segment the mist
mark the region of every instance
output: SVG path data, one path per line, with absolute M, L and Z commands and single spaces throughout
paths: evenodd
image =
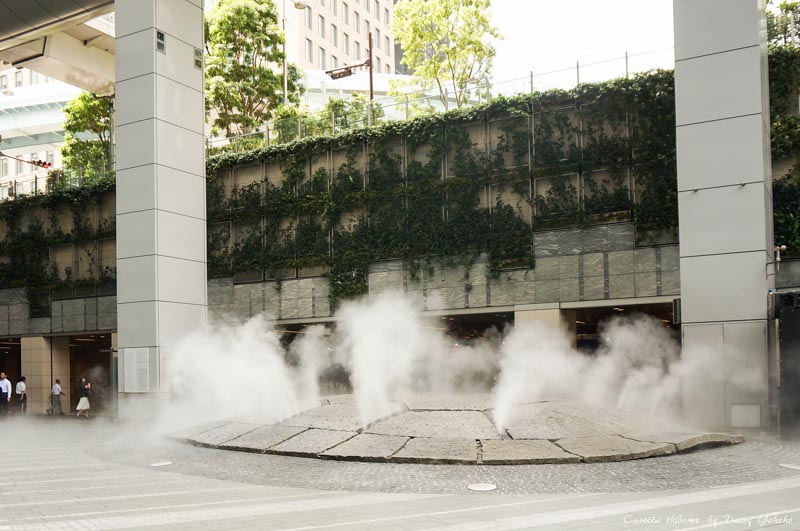
M 592 355 L 577 351 L 562 330 L 531 320 L 503 330 L 489 329 L 482 338 L 465 343 L 448 335 L 440 320 L 423 316 L 416 301 L 401 293 L 388 293 L 343 303 L 330 327 L 310 326 L 296 334 L 288 347 L 280 341 L 282 333 L 266 315 L 254 318 L 239 326 L 210 327 L 183 339 L 169 359 L 172 400 L 161 416 L 162 424 L 172 427 L 221 419 L 240 419 L 252 422 L 275 423 L 318 405 L 332 373 L 347 381 L 334 383 L 353 395 L 364 426 L 398 411 L 398 400 L 409 393 L 492 393 L 494 404 L 493 418 L 499 431 L 503 431 L 515 404 L 546 400 L 576 400 L 616 407 L 628 411 L 680 421 L 682 414 L 682 388 L 690 378 L 715 378 L 703 367 L 710 355 L 681 356 L 680 347 L 660 320 L 646 316 L 616 317 L 601 324 L 602 347 Z M 736 385 L 758 387 L 758 376 L 747 377 Z

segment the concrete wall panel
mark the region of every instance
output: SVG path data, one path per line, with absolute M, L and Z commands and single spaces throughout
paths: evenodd
M 759 28 L 752 22 L 758 15 L 758 2 L 732 2 L 728 0 L 674 0 L 675 58 L 679 60 L 760 44 Z M 722 32 L 712 30 L 720 22 L 723 13 L 726 30 Z
M 679 201 L 681 257 L 759 250 L 763 250 L 768 246 L 763 224 L 766 218 L 763 183 L 755 183 L 750 185 L 704 189 L 695 192 L 681 192 Z
M 757 46 L 685 61 L 678 61 L 675 66 L 676 121 L 678 126 L 761 113 L 762 95 L 760 64 L 760 50 Z
M 761 158 L 765 139 L 760 116 L 750 115 L 723 121 L 715 121 L 677 127 L 677 150 L 678 190 L 682 191 L 744 183 L 763 179 L 764 166 Z

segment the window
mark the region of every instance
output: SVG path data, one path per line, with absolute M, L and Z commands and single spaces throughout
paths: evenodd
M 166 53 L 166 37 L 164 32 L 160 31 L 156 31 L 156 50 L 161 53 Z
M 322 15 L 318 15 L 318 29 L 319 37 L 323 38 L 324 40 L 325 36 L 325 19 Z
M 0 77 L 0 90 L 4 90 L 8 88 L 8 77 L 5 75 L 1 76 Z
M 385 64 L 385 73 L 389 74 L 391 73 L 390 66 L 388 63 L 386 66 Z
M 305 15 L 306 27 L 309 29 L 313 29 L 313 15 L 312 10 L 310 6 L 307 6 L 305 11 Z
M 377 20 L 379 21 L 380 15 L 380 1 L 376 0 L 374 2 L 374 13 Z
M 325 5 L 325 0 L 318 0 L 319 5 L 322 7 L 326 6 Z
M 15 74 L 15 87 L 19 87 L 22 86 L 23 82 L 23 72 L 21 71 L 16 71 Z
M 381 62 L 380 58 L 377 58 L 376 61 L 377 71 L 380 72 L 381 68 Z
M 19 175 L 23 173 L 23 162 L 20 160 L 16 160 L 15 169 L 15 175 Z
M 355 58 L 356 60 L 360 60 L 361 58 L 361 45 L 359 42 L 355 42 Z
M 331 0 L 331 6 L 332 12 L 334 15 L 338 15 L 338 0 Z
M 354 23 L 356 32 L 360 32 L 360 15 L 358 12 L 354 12 Z
M 306 38 L 305 45 L 305 52 L 306 59 L 308 62 L 313 64 L 313 45 L 311 40 L 307 39 Z
M 30 73 L 30 81 L 32 85 L 38 84 L 39 82 L 39 76 L 38 72 L 32 71 Z
M 19 196 L 24 194 L 24 183 L 15 183 L 15 196 Z
M 9 191 L 10 187 L 7 185 L 2 185 L 4 186 L 0 186 L 0 199 L 8 199 L 9 195 Z
M 344 32 L 343 36 L 343 40 L 344 50 L 345 54 L 349 55 L 350 53 L 350 39 L 348 34 Z
M 370 13 L 370 0 L 365 0 L 364 7 L 365 5 L 365 11 L 368 13 Z
M 7 159 L 3 159 L 1 160 L 0 161 L 0 177 L 4 177 L 8 176 L 8 161 Z
M 194 68 L 202 70 L 203 62 L 203 55 L 202 50 L 198 48 L 194 48 Z
M 380 29 L 376 29 L 376 36 L 375 45 L 377 49 L 380 49 L 381 47 L 381 34 Z
M 55 159 L 54 155 L 54 151 L 47 151 L 46 154 L 46 162 L 47 162 L 52 166 L 54 163 L 54 159 Z
M 331 40 L 332 44 L 336 47 L 338 47 L 338 29 L 336 25 L 332 24 L 331 25 Z
M 347 3 L 343 3 L 343 19 L 345 24 L 349 24 L 349 7 Z
M 386 36 L 385 39 L 385 50 L 387 54 L 387 55 L 391 55 L 391 51 L 390 40 L 388 36 Z
M 319 49 L 319 65 L 320 69 L 326 69 L 326 58 L 325 49 L 321 47 Z
M 338 59 L 336 56 L 332 56 L 331 59 L 331 65 L 333 69 L 338 68 Z
M 388 26 L 390 23 L 389 11 L 388 8 L 384 8 L 384 23 Z
M 369 35 L 369 34 L 371 31 L 371 26 L 369 21 L 367 20 L 365 20 L 365 35 Z

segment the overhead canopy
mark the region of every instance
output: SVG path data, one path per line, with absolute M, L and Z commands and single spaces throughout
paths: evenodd
M 114 92 L 114 28 L 113 19 L 97 19 L 114 11 L 114 0 L 0 0 L 0 61 L 19 67 L 24 67 L 84 89 L 99 95 L 107 95 Z

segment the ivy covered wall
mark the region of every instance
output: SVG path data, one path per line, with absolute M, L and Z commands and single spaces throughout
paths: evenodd
M 234 276 L 240 281 L 328 274 L 333 300 L 365 292 L 368 264 L 380 260 L 401 259 L 412 274 L 435 257 L 448 263 L 469 265 L 479 253 L 487 253 L 492 277 L 505 268 L 534 267 L 533 234 L 538 230 L 636 220 L 642 238 L 674 241 L 677 218 L 673 82 L 671 72 L 659 71 L 630 79 L 583 86 L 573 91 L 557 91 L 497 99 L 480 107 L 328 137 L 317 137 L 242 153 L 218 155 L 209 160 L 209 271 L 211 276 Z
M 620 222 L 634 222 L 636 242 L 642 245 L 676 242 L 677 213 L 673 77 L 670 71 L 656 71 L 631 78 L 584 85 L 570 91 L 552 91 L 495 99 L 484 105 L 454 112 L 260 148 L 244 153 L 224 153 L 208 158 L 208 256 L 210 277 L 233 277 L 237 283 L 273 279 L 279 292 L 283 279 L 326 276 L 333 301 L 366 291 L 370 263 L 399 259 L 412 279 L 431 269 L 431 263 L 457 265 L 467 272 L 479 256 L 487 257 L 487 277 L 495 280 L 504 269 L 535 269 L 537 233 L 563 228 L 585 228 Z M 77 189 L 51 189 L 49 194 L 17 198 L 0 204 L 0 287 L 26 286 L 32 314 L 48 314 L 51 299 L 113 294 L 115 279 L 113 178 Z M 797 48 L 783 46 L 770 51 L 770 86 L 773 157 L 787 162 L 788 175 L 774 183 L 775 242 L 789 246 L 788 255 L 800 255 L 799 189 L 796 163 L 800 148 L 800 123 L 797 106 L 800 53 Z

